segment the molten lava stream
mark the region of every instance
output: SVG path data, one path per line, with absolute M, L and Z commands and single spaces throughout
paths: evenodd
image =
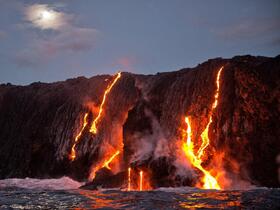
M 92 180 L 90 181 L 94 180 L 96 173 L 96 172 L 102 168 L 104 168 L 104 167 L 110 170 L 111 170 L 111 167 L 109 165 L 116 157 L 117 156 L 121 153 L 120 152 L 119 150 L 115 152 L 110 158 L 105 160 L 102 164 L 99 164 L 92 169 L 89 176 L 89 180 Z
M 187 137 L 187 142 L 183 144 L 183 150 L 187 157 L 190 161 L 192 165 L 200 170 L 204 175 L 203 179 L 202 180 L 204 189 L 221 189 L 220 184 L 219 186 L 218 182 L 215 177 L 212 176 L 209 171 L 202 167 L 202 159 L 203 155 L 205 155 L 204 151 L 208 146 L 210 141 L 208 131 L 209 133 L 209 127 L 212 122 L 212 118 L 213 110 L 217 107 L 220 87 L 220 76 L 222 71 L 224 67 L 221 67 L 218 72 L 218 73 L 216 77 L 216 89 L 214 97 L 214 101 L 211 107 L 211 110 L 209 120 L 206 127 L 202 133 L 201 135 L 202 141 L 202 143 L 196 154 L 194 152 L 194 144 L 192 141 L 191 137 L 192 135 L 190 119 L 186 116 L 185 121 L 187 125 L 187 130 L 183 132 L 183 140 L 186 135 Z
M 198 153 L 198 157 L 201 158 L 203 156 L 204 152 L 205 148 L 206 149 L 210 142 L 208 132 L 209 134 L 209 127 L 212 122 L 212 116 L 213 112 L 217 106 L 218 104 L 218 100 L 220 88 L 220 76 L 222 71 L 224 67 L 221 67 L 218 72 L 216 78 L 216 89 L 214 97 L 214 101 L 211 108 L 209 120 L 207 125 L 205 129 L 201 134 L 202 144 L 199 149 L 197 153 Z
M 83 120 L 83 124 L 82 128 L 75 138 L 74 144 L 72 145 L 71 152 L 69 156 L 69 158 L 71 161 L 75 160 L 76 156 L 76 152 L 75 148 L 80 139 L 81 135 L 82 135 L 83 131 L 87 125 L 88 122 L 87 121 L 88 114 L 87 112 L 84 116 Z
M 95 118 L 91 126 L 90 131 L 91 133 L 96 134 L 98 130 L 97 129 L 97 124 L 99 121 L 101 117 L 103 111 L 103 107 L 106 101 L 106 98 L 107 96 L 110 92 L 113 87 L 120 78 L 121 76 L 121 72 L 118 72 L 113 81 L 106 89 L 104 93 L 102 101 L 100 106 L 99 109 L 97 117 Z
M 139 191 L 142 191 L 143 189 L 143 171 L 140 171 L 139 174 Z
M 204 175 L 202 182 L 204 183 L 203 188 L 206 189 L 221 189 L 217 181 L 207 170 L 202 167 L 202 161 L 198 156 L 194 154 L 194 145 L 191 139 L 192 134 L 190 121 L 188 117 L 186 117 L 185 120 L 188 126 L 186 133 L 187 133 L 187 142 L 183 144 L 183 150 L 185 154 L 190 161 L 192 165 L 201 171 Z M 182 135 L 185 136 L 185 134 Z
M 112 157 L 108 159 L 110 160 L 105 161 L 103 165 L 102 164 L 102 168 L 105 167 L 110 170 L 111 170 L 110 166 L 109 165 L 115 158 L 116 156 L 120 154 L 120 151 L 119 150 L 111 156 Z
M 131 169 L 129 166 L 128 171 L 128 184 L 127 191 L 131 191 Z

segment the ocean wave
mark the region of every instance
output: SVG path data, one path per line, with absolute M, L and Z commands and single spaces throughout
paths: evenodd
M 77 189 L 82 185 L 85 183 L 78 182 L 68 177 L 65 176 L 57 179 L 44 179 L 26 178 L 22 179 L 18 178 L 12 178 L 0 180 L 0 188 L 4 188 L 13 187 L 29 189 L 43 189 L 58 190 L 62 190 Z

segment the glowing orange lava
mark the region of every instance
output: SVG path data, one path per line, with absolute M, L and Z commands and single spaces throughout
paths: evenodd
M 113 160 L 116 156 L 120 154 L 120 153 L 119 149 L 117 152 L 113 154 L 109 160 L 105 161 L 102 167 L 102 168 L 105 167 L 110 170 L 111 170 L 110 166 L 109 165 Z
M 102 101 L 100 106 L 99 109 L 97 117 L 95 118 L 91 126 L 90 131 L 91 133 L 96 134 L 98 130 L 97 129 L 97 124 L 99 121 L 101 117 L 103 111 L 103 107 L 106 101 L 106 98 L 108 94 L 116 83 L 121 76 L 121 72 L 118 72 L 113 81 L 106 89 L 104 93 Z
M 117 156 L 121 153 L 120 152 L 119 150 L 115 152 L 110 158 L 105 160 L 102 164 L 99 164 L 92 169 L 89 176 L 89 179 L 92 180 L 95 178 L 96 172 L 102 168 L 104 168 L 104 167 L 110 170 L 111 170 L 111 167 L 109 165 L 116 157 Z
M 129 166 L 128 171 L 128 184 L 127 191 L 131 191 L 131 169 Z
M 185 154 L 190 161 L 192 165 L 200 170 L 204 175 L 203 179 L 202 180 L 204 184 L 203 187 L 205 189 L 221 189 L 216 179 L 205 169 L 201 166 L 202 162 L 200 158 L 196 155 L 194 153 L 194 145 L 191 138 L 192 134 L 190 121 L 188 117 L 186 117 L 185 120 L 188 126 L 186 133 L 187 133 L 187 142 L 183 144 L 183 150 Z M 183 138 L 185 135 L 186 134 L 183 134 Z
M 139 180 L 139 191 L 142 191 L 143 189 L 143 171 L 140 171 L 139 176 L 140 177 Z
M 71 161 L 75 160 L 76 156 L 76 152 L 75 148 L 80 139 L 81 135 L 82 135 L 83 131 L 87 125 L 88 121 L 87 120 L 88 114 L 87 112 L 84 116 L 82 129 L 80 131 L 75 138 L 74 144 L 72 145 L 71 152 L 69 156 L 69 158 Z
M 203 156 L 205 148 L 209 145 L 209 137 L 208 135 L 209 127 L 212 122 L 212 116 L 213 110 L 217 107 L 218 103 L 219 92 L 220 88 L 220 76 L 222 71 L 224 67 L 221 67 L 218 72 L 216 79 L 216 89 L 214 97 L 214 101 L 212 105 L 209 119 L 208 123 L 205 129 L 202 133 L 201 136 L 202 140 L 202 144 L 199 149 L 198 152 L 198 158 L 201 158 Z
M 204 151 L 206 149 L 210 142 L 208 133 L 210 124 L 212 123 L 212 116 L 213 110 L 217 107 L 218 103 L 219 92 L 220 82 L 220 75 L 223 69 L 223 67 L 221 67 L 218 72 L 216 79 L 216 89 L 214 98 L 214 102 L 212 105 L 209 120 L 205 130 L 201 133 L 202 143 L 196 154 L 195 155 L 194 148 L 194 144 L 192 141 L 192 136 L 191 123 L 189 117 L 185 117 L 185 121 L 187 125 L 187 130 L 184 130 L 183 133 L 182 137 L 184 140 L 186 136 L 187 138 L 187 142 L 183 144 L 183 150 L 185 154 L 190 161 L 193 166 L 200 170 L 203 174 L 204 175 L 201 181 L 203 182 L 203 188 L 206 189 L 221 189 L 221 188 L 218 182 L 215 177 L 211 175 L 209 171 L 208 171 L 201 165 L 202 163 L 202 156 L 205 154 Z

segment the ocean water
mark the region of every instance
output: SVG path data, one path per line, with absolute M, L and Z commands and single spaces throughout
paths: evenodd
M 261 209 L 280 209 L 280 189 L 257 188 L 248 190 L 216 191 L 217 190 L 203 190 L 189 187 L 173 188 L 160 188 L 155 190 L 139 192 L 135 191 L 128 192 L 117 189 L 104 189 L 96 191 L 83 190 L 78 189 L 83 183 L 76 182 L 66 177 L 59 179 L 47 179 L 43 180 L 37 179 L 12 179 L 0 180 L 0 209 L 71 209 L 75 210 L 90 209 L 146 209 L 150 210 L 157 209 Z

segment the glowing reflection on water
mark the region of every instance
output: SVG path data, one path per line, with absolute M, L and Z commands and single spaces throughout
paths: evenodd
M 116 190 L 95 191 L 83 190 L 61 190 L 31 189 L 9 188 L 0 188 L 0 209 L 69 209 L 76 210 L 99 209 L 186 209 L 257 209 L 261 210 L 268 209 L 280 209 L 280 189 L 259 189 L 244 191 L 221 191 L 189 189 L 185 190 L 172 188 L 168 189 L 149 191 L 129 191 L 131 192 Z
M 186 199 L 186 201 L 180 201 L 179 207 L 190 209 L 209 208 L 207 209 L 219 208 L 223 209 L 233 207 L 240 209 L 241 205 L 241 197 L 242 193 L 237 191 L 226 192 L 224 191 L 218 192 L 220 191 L 215 191 L 217 192 L 203 192 L 187 194 L 180 194 L 182 197 Z

